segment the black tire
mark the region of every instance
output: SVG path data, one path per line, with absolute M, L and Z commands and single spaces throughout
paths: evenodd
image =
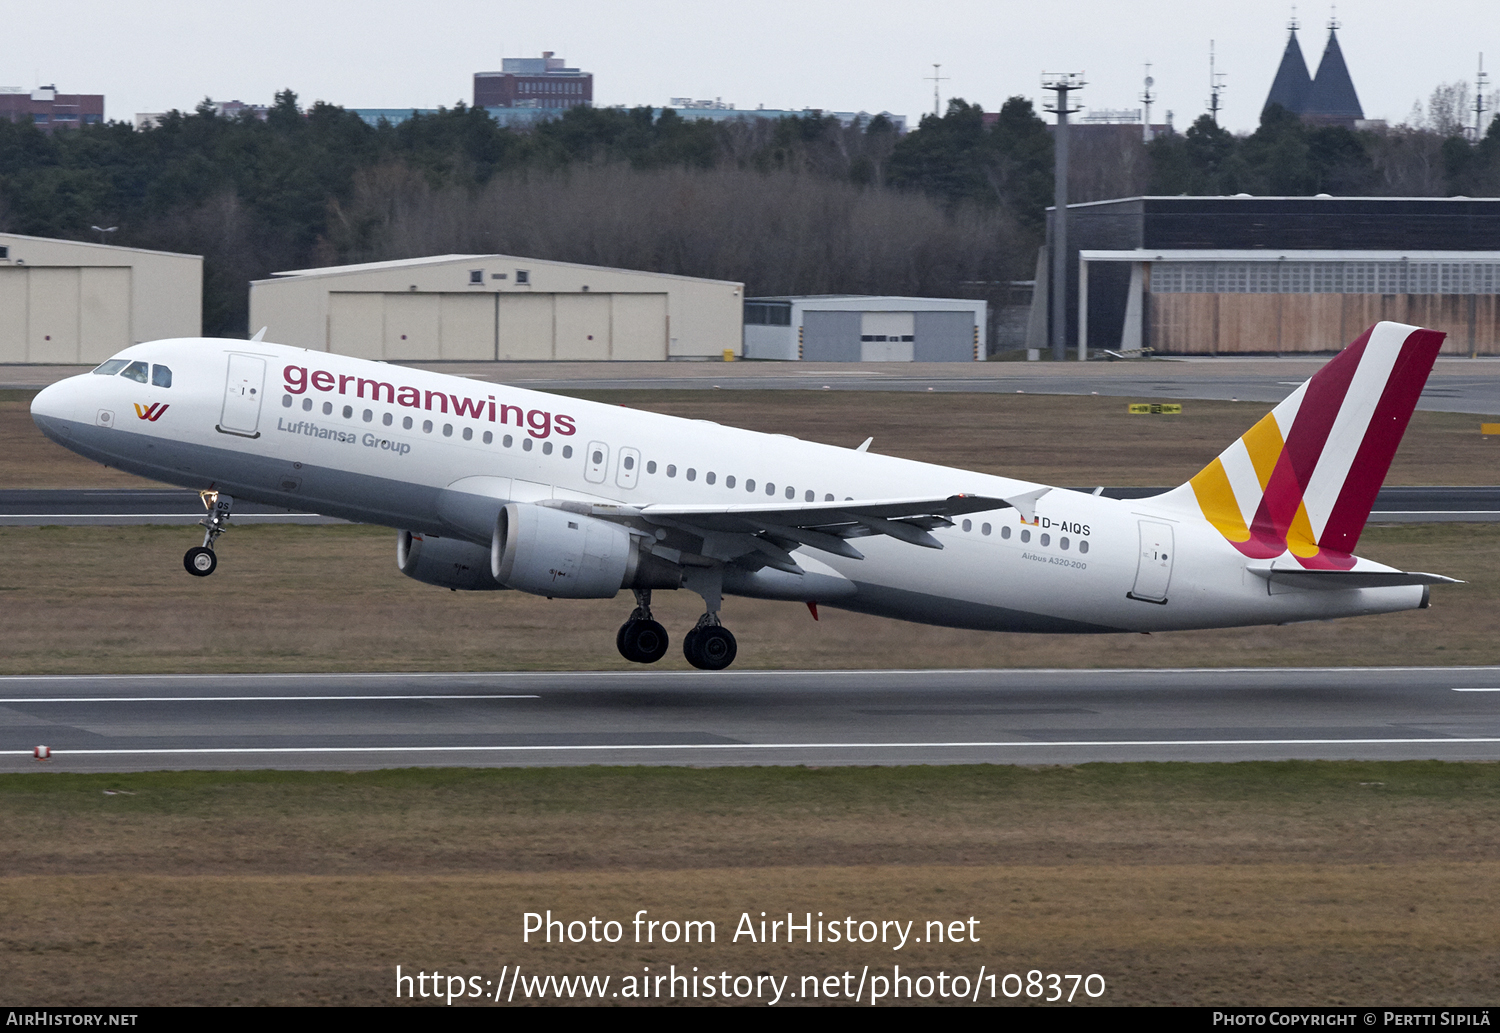
M 689 664 L 696 668 L 702 668 L 702 664 L 699 659 L 696 650 L 701 630 L 695 627 L 686 633 L 683 640 L 683 653 Z
M 216 570 L 217 560 L 215 552 L 211 549 L 204 547 L 195 547 L 187 551 L 184 556 L 184 566 L 189 574 L 199 577 L 206 577 L 210 575 Z
M 737 643 L 732 633 L 722 626 L 712 626 L 698 629 L 693 653 L 688 655 L 689 662 L 697 668 L 707 670 L 722 670 L 731 665 L 737 654 Z
M 626 637 L 631 625 L 636 622 L 632 620 L 621 625 L 617 632 L 616 641 L 617 649 L 622 656 L 628 660 L 633 659 L 627 649 Z
M 645 664 L 656 663 L 666 654 L 669 644 L 669 639 L 665 628 L 654 620 L 638 620 L 631 623 L 625 637 L 632 654 L 629 658 L 636 662 Z

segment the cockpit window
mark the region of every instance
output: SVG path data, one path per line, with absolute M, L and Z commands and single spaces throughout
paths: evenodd
M 152 367 L 152 377 L 151 381 L 154 386 L 165 388 L 170 388 L 172 384 L 172 374 L 170 368 L 163 365 L 157 364 Z
M 138 361 L 130 363 L 119 375 L 143 384 L 148 383 L 148 376 L 149 366 L 147 362 Z
M 127 365 L 128 360 L 112 359 L 105 362 L 92 371 L 95 375 L 112 376 L 118 373 L 121 369 Z

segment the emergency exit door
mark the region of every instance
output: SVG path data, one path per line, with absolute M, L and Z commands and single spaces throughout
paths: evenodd
M 1166 602 L 1172 571 L 1172 556 L 1175 551 L 1172 528 L 1169 524 L 1141 519 L 1139 523 L 1140 549 L 1137 574 L 1130 598 L 1161 604 Z

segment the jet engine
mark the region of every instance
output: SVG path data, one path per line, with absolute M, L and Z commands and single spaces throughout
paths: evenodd
M 420 535 L 407 531 L 399 531 L 397 558 L 400 572 L 421 582 L 457 590 L 500 590 L 507 587 L 495 581 L 490 572 L 489 549 L 460 539 Z
M 559 509 L 522 503 L 509 503 L 497 515 L 490 555 L 490 571 L 495 581 L 508 587 L 553 598 L 612 598 L 623 588 L 679 589 L 683 580 L 681 567 L 651 554 L 647 542 L 634 536 L 624 527 L 607 521 Z

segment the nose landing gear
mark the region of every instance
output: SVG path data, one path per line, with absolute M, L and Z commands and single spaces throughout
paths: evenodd
M 665 655 L 669 642 L 665 628 L 652 618 L 650 608 L 650 589 L 638 589 L 634 591 L 637 602 L 637 606 L 626 623 L 622 625 L 617 634 L 617 648 L 625 659 L 638 663 L 655 663 Z
M 217 559 L 213 547 L 217 537 L 227 531 L 234 499 L 229 495 L 210 490 L 200 491 L 200 496 L 208 513 L 200 525 L 206 529 L 202 546 L 189 549 L 184 556 L 184 566 L 188 573 L 198 577 L 207 577 L 217 569 Z

